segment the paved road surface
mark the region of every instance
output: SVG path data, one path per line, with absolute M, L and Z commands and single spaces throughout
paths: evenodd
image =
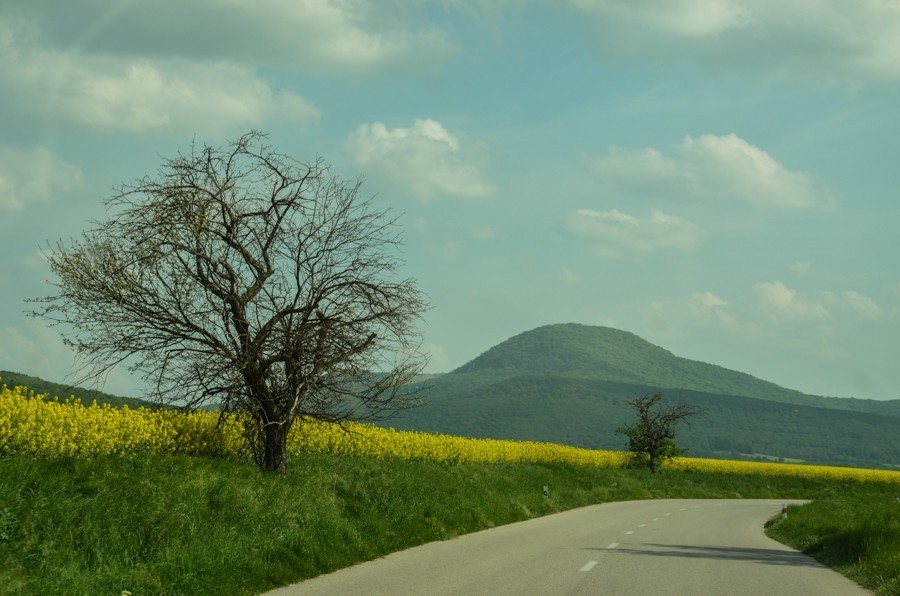
M 601 504 L 417 547 L 269 593 L 273 596 L 354 595 L 517 595 L 716 595 L 817 596 L 870 594 L 849 580 L 804 555 L 764 536 L 763 523 L 781 510 L 782 500 L 654 500 Z

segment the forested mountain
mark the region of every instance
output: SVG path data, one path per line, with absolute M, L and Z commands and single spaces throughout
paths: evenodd
M 623 448 L 626 440 L 614 432 L 617 426 L 630 420 L 631 412 L 623 405 L 626 398 L 651 391 L 662 391 L 669 401 L 682 401 L 704 407 L 708 414 L 683 430 L 678 443 L 690 448 L 693 455 L 739 457 L 769 457 L 854 465 L 900 465 L 900 400 L 883 401 L 811 396 L 748 375 L 706 363 L 681 358 L 630 333 L 610 328 L 566 324 L 542 327 L 511 338 L 454 371 L 427 382 L 425 404 L 386 423 L 399 428 L 473 436 L 548 441 L 594 448 Z

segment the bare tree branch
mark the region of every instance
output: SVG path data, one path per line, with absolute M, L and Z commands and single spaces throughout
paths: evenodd
M 400 243 L 395 219 L 360 197 L 361 180 L 348 183 L 333 176 L 325 162 L 301 163 L 264 145 L 265 135 L 251 131 L 224 149 L 192 146 L 190 152 L 165 161 L 157 174 L 123 186 L 105 204 L 110 215 L 76 240 L 47 247 L 46 256 L 57 278 L 55 295 L 33 301 L 39 305 L 32 314 L 63 327 L 65 340 L 76 350 L 80 379 L 100 378 L 125 362 L 149 384 L 151 399 L 193 408 L 206 403 L 221 403 L 223 414 L 245 414 L 255 457 L 264 469 L 285 473 L 285 439 L 295 419 L 335 421 L 388 417 L 415 398 L 403 388 L 426 362 L 419 352 L 421 339 L 414 325 L 428 305 L 412 279 L 395 281 L 400 262 L 395 252 Z

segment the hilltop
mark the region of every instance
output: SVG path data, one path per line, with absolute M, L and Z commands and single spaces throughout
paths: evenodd
M 698 361 L 682 358 L 629 332 L 607 327 L 576 324 L 558 324 L 544 326 L 517 335 L 497 345 L 455 370 L 455 374 L 486 373 L 495 380 L 526 374 L 549 374 L 581 377 L 623 383 L 648 385 L 673 389 L 692 390 L 709 393 L 749 397 L 785 403 L 900 416 L 900 400 L 885 401 L 814 396 L 780 386 L 745 373 Z
M 684 431 L 681 441 L 694 455 L 749 458 L 784 458 L 853 465 L 895 465 L 900 463 L 900 449 L 895 438 L 900 427 L 900 400 L 883 401 L 812 396 L 733 370 L 680 357 L 629 332 L 616 329 L 573 324 L 543 326 L 508 339 L 450 373 L 428 381 L 425 404 L 386 423 L 395 427 L 470 436 L 558 442 L 591 448 L 622 448 L 625 440 L 613 431 L 631 417 L 623 402 L 628 397 L 651 391 L 662 391 L 668 399 L 688 402 L 705 408 L 709 415 Z

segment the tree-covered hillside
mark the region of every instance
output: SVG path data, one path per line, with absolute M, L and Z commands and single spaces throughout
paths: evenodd
M 623 405 L 626 398 L 658 390 L 670 400 L 679 400 L 705 408 L 709 415 L 683 430 L 679 442 L 697 456 L 787 458 L 826 463 L 875 466 L 900 464 L 900 399 L 886 402 L 812 396 L 778 386 L 743 373 L 678 357 L 628 332 L 608 328 L 569 324 L 543 327 L 518 335 L 500 344 L 455 371 L 430 381 L 425 404 L 385 423 L 400 428 L 473 436 L 557 442 L 591 448 L 622 449 L 625 441 L 613 431 L 633 414 Z
M 717 394 L 741 396 L 809 406 L 875 413 L 900 417 L 900 400 L 885 401 L 812 396 L 739 372 L 715 365 L 679 357 L 631 333 L 613 328 L 575 324 L 547 325 L 521 334 L 500 343 L 452 373 L 479 373 L 479 378 L 495 380 L 525 374 L 545 373 L 590 378 L 623 383 L 634 383 L 676 390 L 692 390 Z M 447 375 L 439 381 L 446 382 Z
M 82 403 L 88 405 L 93 401 L 102 404 L 107 403 L 113 406 L 120 406 L 127 405 L 131 408 L 142 407 L 156 407 L 155 405 L 143 400 L 112 395 L 101 391 L 51 382 L 40 378 L 14 372 L 0 370 L 0 382 L 10 387 L 19 386 L 24 386 L 38 394 L 46 394 L 50 397 L 58 397 L 62 400 L 74 396 L 80 399 Z

